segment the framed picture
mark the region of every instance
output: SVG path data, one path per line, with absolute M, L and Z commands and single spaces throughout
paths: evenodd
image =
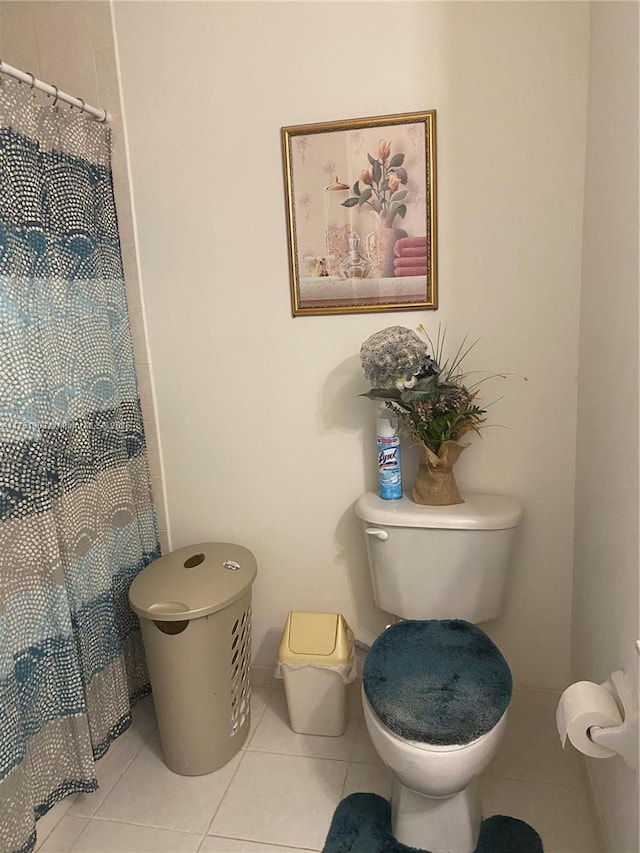
M 436 177 L 436 112 L 432 111 L 281 127 L 289 250 L 292 310 L 293 316 L 437 308 Z

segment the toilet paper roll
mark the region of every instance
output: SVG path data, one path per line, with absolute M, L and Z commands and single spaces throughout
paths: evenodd
M 587 756 L 599 758 L 605 758 L 617 755 L 614 751 L 593 742 L 589 736 L 589 728 L 596 726 L 604 728 L 622 725 L 622 717 L 614 699 L 604 686 L 587 681 L 581 681 L 570 685 L 561 695 L 556 713 L 556 721 L 563 747 L 567 736 L 575 748 Z

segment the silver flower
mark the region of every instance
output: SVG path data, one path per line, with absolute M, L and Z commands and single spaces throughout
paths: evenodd
M 429 358 L 427 344 L 413 331 L 401 326 L 392 326 L 379 331 L 370 336 L 361 346 L 360 354 L 363 370 L 366 378 L 374 388 L 390 388 L 404 386 L 409 387 L 413 377 L 419 374 L 425 366 L 425 360 Z

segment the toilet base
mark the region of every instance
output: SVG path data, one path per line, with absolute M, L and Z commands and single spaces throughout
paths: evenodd
M 482 819 L 480 798 L 476 779 L 462 791 L 450 797 L 442 798 L 435 798 L 424 796 L 404 786 L 395 779 L 392 797 L 392 829 L 394 837 L 400 842 L 408 846 L 427 850 L 431 853 L 473 853 L 477 846 Z

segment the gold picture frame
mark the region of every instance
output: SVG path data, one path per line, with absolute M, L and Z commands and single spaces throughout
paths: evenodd
M 282 127 L 281 136 L 285 187 L 292 311 L 293 316 L 432 309 L 437 309 L 436 130 L 436 110 Z

